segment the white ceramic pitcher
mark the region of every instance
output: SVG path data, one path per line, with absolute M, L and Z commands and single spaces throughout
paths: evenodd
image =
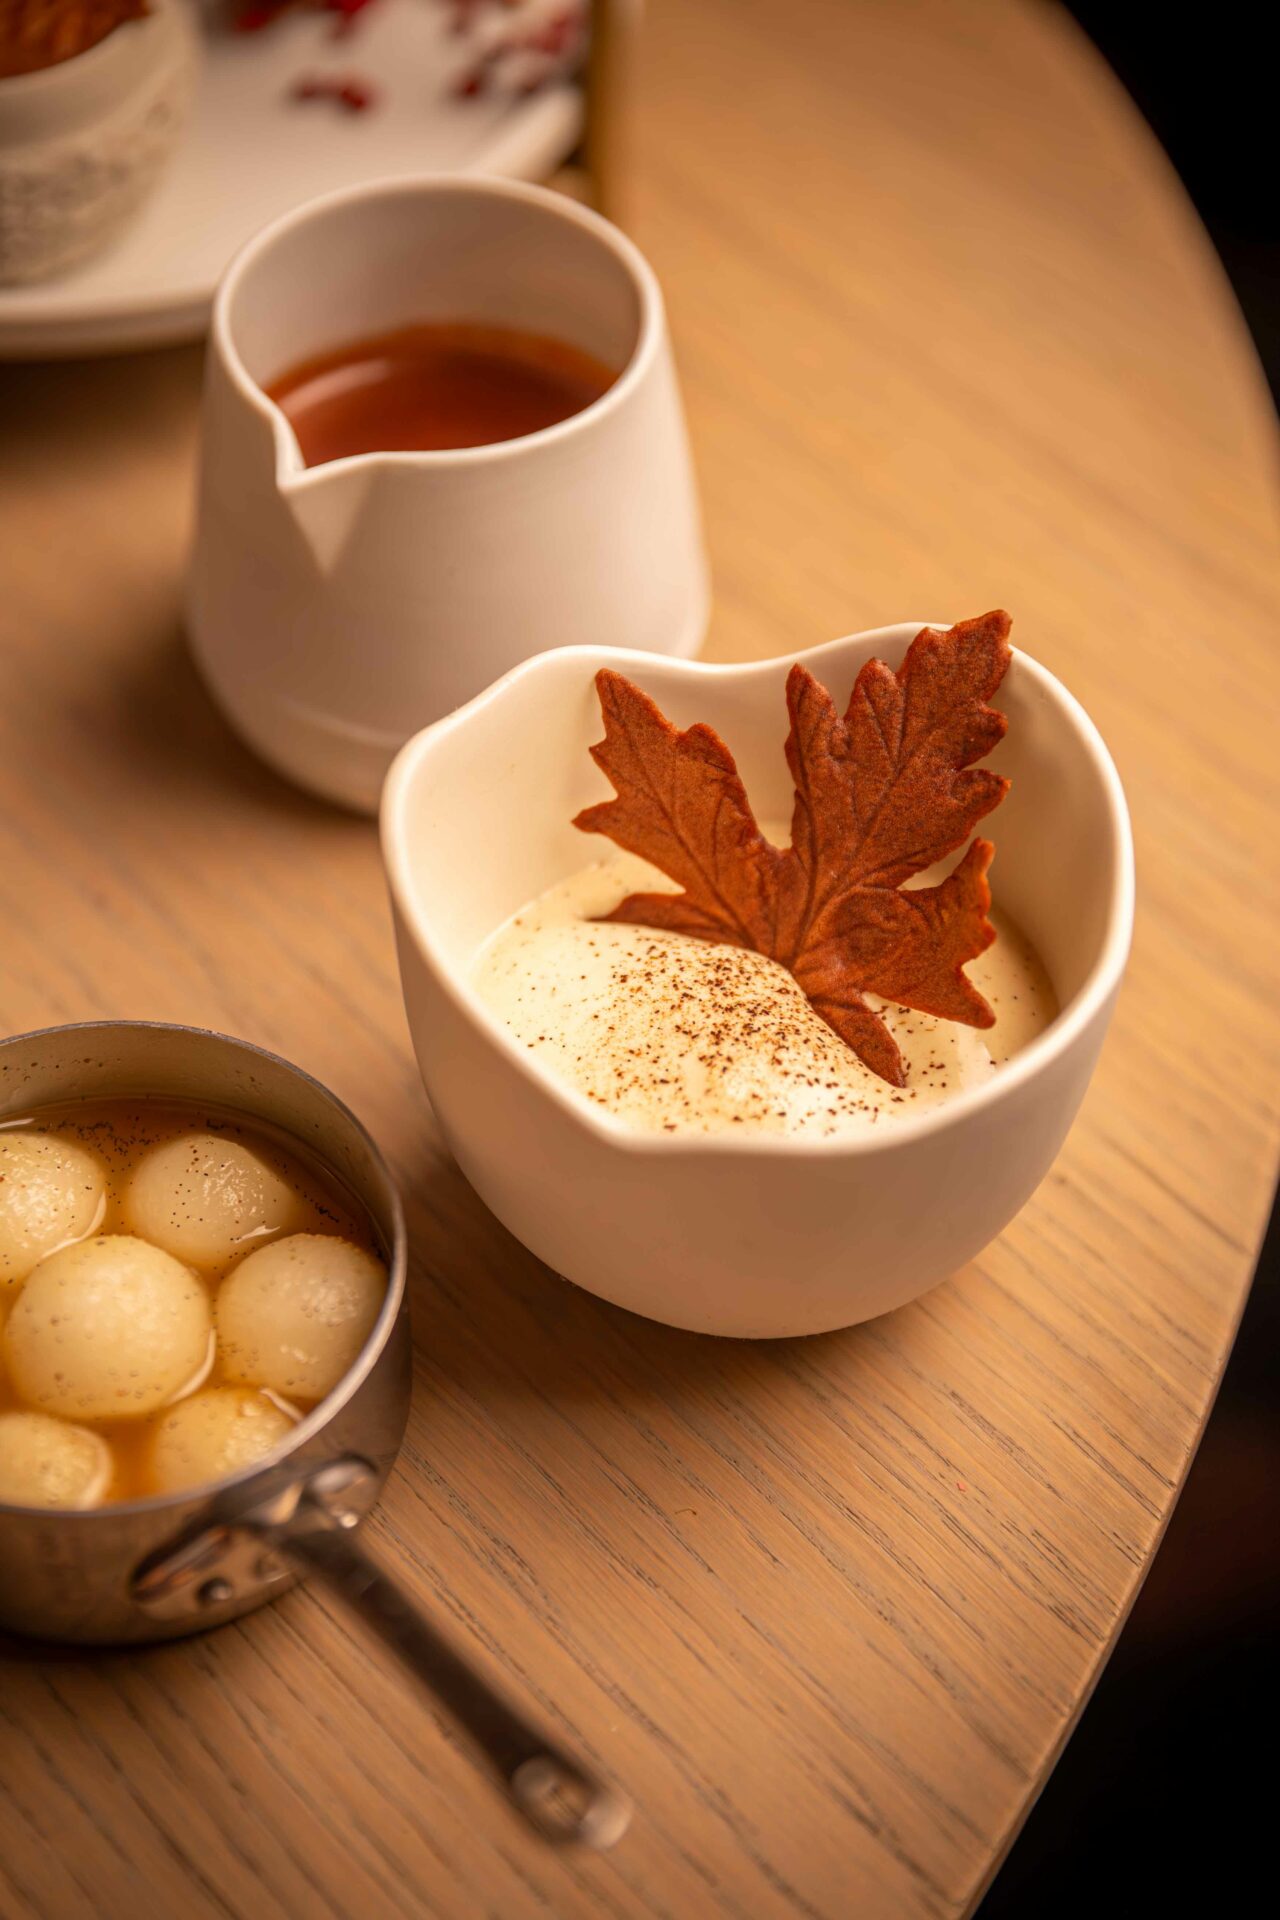
M 229 268 L 215 301 L 207 375 L 197 536 L 189 579 L 188 623 L 193 652 L 210 688 L 239 733 L 269 762 L 305 787 L 360 809 L 374 809 L 385 771 L 402 742 L 530 655 L 565 643 L 620 646 L 686 657 L 697 650 L 707 621 L 708 585 L 693 475 L 659 287 L 636 247 L 603 219 L 550 191 L 506 181 L 443 177 L 378 183 L 326 197 L 289 214 L 251 241 Z M 622 371 L 606 393 L 574 417 L 522 438 L 462 450 L 372 453 L 306 468 L 290 424 L 262 389 L 293 365 L 342 344 L 428 320 L 474 320 L 557 336 Z

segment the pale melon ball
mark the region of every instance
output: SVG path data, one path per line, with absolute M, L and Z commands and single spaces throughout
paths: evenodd
M 244 1249 L 246 1244 L 297 1225 L 300 1214 L 298 1199 L 288 1184 L 248 1147 L 219 1133 L 203 1131 L 185 1134 L 147 1153 L 132 1176 L 122 1201 L 127 1223 L 135 1233 L 184 1261 L 203 1266 L 223 1265 Z
M 0 1130 L 0 1293 L 22 1282 L 39 1261 L 56 1249 L 91 1232 L 98 1223 L 105 1204 L 105 1173 L 96 1156 L 81 1146 L 50 1134 Z
M 222 1478 L 258 1460 L 289 1434 L 296 1422 L 264 1394 L 250 1387 L 220 1387 L 202 1390 L 175 1405 L 160 1417 L 150 1451 L 152 1478 L 157 1492 L 178 1491 Z
M 210 1359 L 212 1322 L 208 1294 L 197 1276 L 167 1253 L 131 1236 L 97 1236 L 49 1256 L 29 1277 L 4 1327 L 4 1351 L 13 1385 L 21 1397 L 44 1411 L 80 1418 L 133 1417 L 153 1412 L 197 1380 Z
M 12 1411 L 0 1414 L 0 1502 L 42 1507 L 85 1508 L 99 1504 L 112 1477 L 112 1456 L 106 1443 L 99 1434 L 38 1412 Z
M 288 1398 L 316 1400 L 330 1392 L 354 1363 L 377 1318 L 385 1294 L 386 1274 L 380 1262 L 369 1253 L 336 1236 L 305 1233 L 289 1236 L 247 1256 L 224 1281 L 217 1296 L 216 1315 L 220 1362 L 228 1378 L 267 1387 Z

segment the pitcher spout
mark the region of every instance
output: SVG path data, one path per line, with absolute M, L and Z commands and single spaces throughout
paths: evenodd
M 277 469 L 277 482 L 280 495 L 317 570 L 325 575 L 333 572 L 359 525 L 373 477 L 369 464 L 362 460 L 344 460 L 313 468 Z

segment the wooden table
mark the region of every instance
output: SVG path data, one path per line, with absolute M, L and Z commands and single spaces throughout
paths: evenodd
M 667 286 L 703 486 L 717 589 L 711 657 L 777 654 L 902 616 L 951 617 L 1006 603 L 1021 641 L 1080 694 L 1114 749 L 1135 809 L 1142 908 L 1130 980 L 1099 1075 L 1058 1167 L 1020 1219 L 983 1258 L 918 1305 L 854 1332 L 790 1345 L 726 1345 L 648 1325 L 557 1282 L 493 1222 L 443 1152 L 406 1040 L 373 827 L 302 798 L 257 766 L 212 713 L 181 650 L 178 609 L 197 427 L 197 352 L 1 374 L 0 1022 L 7 1031 L 107 1014 L 190 1020 L 241 1033 L 306 1064 L 367 1119 L 402 1175 L 416 1256 L 417 1396 L 408 1445 L 373 1529 L 378 1544 L 519 1693 L 580 1740 L 638 1799 L 634 1830 L 612 1856 L 556 1857 L 522 1831 L 463 1752 L 320 1595 L 305 1591 L 214 1636 L 145 1653 L 90 1658 L 9 1652 L 0 1684 L 0 1910 L 6 1920 L 271 1915 L 841 1920 L 959 1913 L 976 1900 L 1071 1728 L 1152 1556 L 1208 1411 L 1246 1290 L 1274 1169 L 1277 680 L 1271 424 L 1261 375 L 1217 262 L 1166 164 L 1116 82 L 1060 10 L 977 0 L 659 0 L 644 39 L 636 229 Z

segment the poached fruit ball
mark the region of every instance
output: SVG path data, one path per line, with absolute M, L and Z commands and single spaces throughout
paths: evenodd
M 83 1509 L 100 1503 L 112 1474 L 112 1457 L 104 1439 L 92 1431 L 40 1413 L 25 1411 L 0 1412 L 0 1501 L 40 1507 Z
M 212 1131 L 189 1132 L 150 1150 L 136 1169 L 123 1196 L 126 1221 L 133 1232 L 181 1260 L 197 1266 L 223 1266 L 254 1241 L 283 1232 L 299 1222 L 299 1206 L 292 1188 L 258 1154 L 231 1137 Z
M 79 1145 L 50 1134 L 3 1130 L 0 1134 L 0 1294 L 19 1285 L 42 1259 L 68 1243 L 84 1237 L 99 1223 L 105 1204 L 104 1169 L 94 1154 Z
M 17 1395 L 39 1411 L 81 1419 L 138 1417 L 154 1412 L 196 1382 L 212 1356 L 212 1317 L 207 1291 L 196 1275 L 169 1254 L 128 1235 L 99 1235 L 51 1255 L 30 1274 L 4 1327 L 4 1354 Z
M 386 1271 L 373 1255 L 337 1236 L 302 1232 L 274 1242 L 244 1258 L 222 1284 L 217 1297 L 216 1312 L 219 1356 L 223 1374 L 230 1380 L 268 1388 L 288 1399 L 319 1400 L 330 1392 L 354 1363 L 378 1316 L 386 1291 Z
M 217 1480 L 257 1461 L 287 1436 L 295 1424 L 290 1416 L 263 1393 L 248 1387 L 217 1387 L 200 1390 L 166 1411 L 159 1419 L 151 1445 L 151 1477 L 157 1492 L 179 1491 Z

